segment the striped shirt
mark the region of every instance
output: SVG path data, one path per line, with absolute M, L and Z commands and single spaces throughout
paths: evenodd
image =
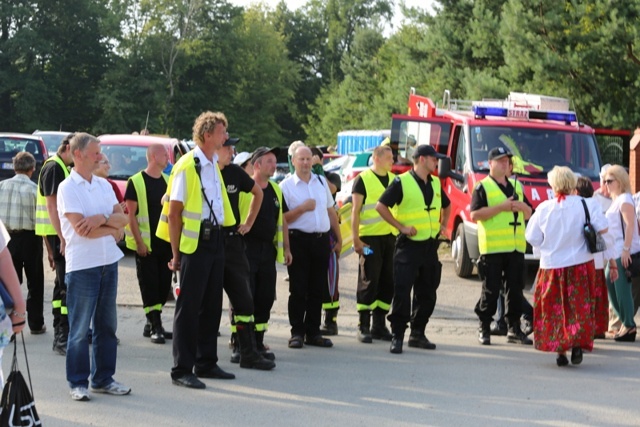
M 27 175 L 23 174 L 16 174 L 14 177 L 0 182 L 0 217 L 8 231 L 35 230 L 35 221 L 36 203 L 37 185 L 31 181 Z

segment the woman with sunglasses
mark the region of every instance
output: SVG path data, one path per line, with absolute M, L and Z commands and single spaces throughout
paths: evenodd
M 615 265 L 611 262 L 607 265 L 606 272 L 609 300 L 622 323 L 622 327 L 614 337 L 615 341 L 634 342 L 636 337 L 636 325 L 634 319 L 634 307 L 631 284 L 631 279 L 625 272 L 631 261 L 631 254 L 640 251 L 640 237 L 638 233 L 638 224 L 631 192 L 629 176 L 623 167 L 615 165 L 607 170 L 603 183 L 607 186 L 610 195 L 613 201 L 606 214 L 609 224 L 609 231 L 613 236 L 615 243 L 614 247 L 616 256 Z M 617 268 L 620 273 L 617 278 L 611 277 L 611 271 Z

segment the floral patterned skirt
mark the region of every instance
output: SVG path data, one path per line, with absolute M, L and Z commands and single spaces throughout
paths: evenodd
M 593 293 L 594 297 L 595 311 L 594 315 L 595 323 L 595 334 L 603 334 L 608 331 L 609 315 L 609 310 L 608 291 L 606 282 L 605 271 L 604 269 L 596 269 L 595 272 L 596 277 L 594 291 Z
M 542 351 L 553 352 L 561 352 L 568 351 L 577 346 L 588 351 L 592 351 L 595 326 L 594 318 L 595 302 L 593 296 L 595 294 L 596 272 L 593 261 L 569 267 L 554 269 L 539 269 L 534 298 L 534 326 L 535 348 Z

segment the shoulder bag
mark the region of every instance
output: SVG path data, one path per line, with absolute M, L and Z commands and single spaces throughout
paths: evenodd
M 581 198 L 581 200 L 585 213 L 586 220 L 583 229 L 584 234 L 588 249 L 592 253 L 602 252 L 602 251 L 606 250 L 606 245 L 604 239 L 601 234 L 596 231 L 590 221 L 590 216 L 585 200 Z

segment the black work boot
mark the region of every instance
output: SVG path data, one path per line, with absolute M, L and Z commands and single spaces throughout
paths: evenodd
M 392 335 L 390 347 L 390 352 L 394 354 L 401 354 L 403 351 L 403 346 L 404 334 L 398 333 L 397 333 L 392 334 Z
M 245 368 L 263 370 L 270 370 L 276 367 L 274 362 L 263 357 L 256 349 L 256 342 L 253 323 L 237 323 L 236 328 L 237 340 L 240 345 L 240 367 Z
M 143 337 L 149 338 L 150 336 L 151 338 L 151 333 L 152 325 L 150 319 L 150 315 L 148 312 L 146 316 L 148 318 L 147 319 L 143 329 Z
M 386 326 L 386 319 L 385 319 L 387 312 L 381 309 L 377 308 L 373 310 L 372 316 L 372 320 L 371 335 L 373 339 L 387 341 L 391 341 L 392 335 L 388 328 Z
M 480 326 L 478 330 L 478 340 L 480 344 L 485 345 L 489 345 L 491 344 L 490 340 L 491 332 L 490 323 L 482 322 L 480 322 Z
M 275 356 L 273 352 L 268 351 L 264 343 L 264 337 L 265 331 L 255 331 L 256 347 L 257 351 L 265 358 L 272 361 L 275 360 Z
M 338 328 L 337 321 L 338 307 L 333 309 L 329 309 L 325 310 L 325 320 L 324 324 L 320 330 L 320 334 L 330 336 L 338 335 Z
M 507 335 L 507 343 L 514 343 L 528 345 L 532 345 L 533 341 L 527 337 L 523 331 L 522 331 L 520 322 L 518 321 L 509 325 L 509 329 Z
M 229 347 L 232 351 L 232 353 L 230 358 L 230 362 L 233 363 L 240 363 L 240 348 L 236 332 L 232 332 L 229 343 Z
M 359 311 L 359 322 L 357 334 L 357 338 L 359 342 L 366 343 L 372 343 L 372 338 L 370 328 L 370 322 L 371 316 L 370 311 L 366 310 L 367 311 Z
M 411 331 L 411 333 L 408 342 L 409 347 L 425 349 L 432 350 L 436 349 L 436 344 L 430 342 L 424 333 L 419 331 Z
M 503 320 L 499 319 L 491 324 L 490 334 L 494 336 L 506 336 L 508 330 L 506 322 L 502 319 Z
M 156 310 L 149 312 L 151 319 L 151 329 L 150 342 L 157 344 L 165 344 L 164 329 L 162 325 L 161 317 L 161 313 Z
M 59 326 L 57 329 L 57 338 L 58 339 L 54 338 L 53 348 L 53 352 L 54 351 L 61 355 L 66 355 L 67 344 L 69 331 L 68 324 L 64 326 Z

